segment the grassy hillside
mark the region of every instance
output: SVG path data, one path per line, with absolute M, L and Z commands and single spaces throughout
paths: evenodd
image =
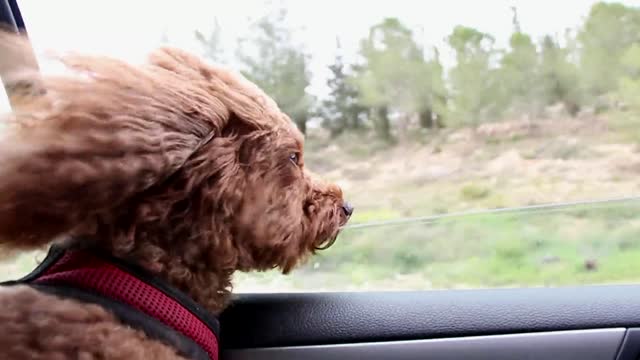
M 393 147 L 384 146 L 371 139 L 353 136 L 341 138 L 329 145 L 316 138 L 310 138 L 308 160 L 311 168 L 342 184 L 348 197 L 357 205 L 354 224 L 475 210 L 622 197 L 640 194 L 640 148 L 636 145 L 635 122 L 616 116 L 602 118 L 538 120 L 534 122 L 516 121 L 483 125 L 476 129 L 467 128 L 431 134 L 416 134 Z M 502 213 L 494 215 L 453 217 L 431 223 L 413 223 L 346 230 L 333 247 L 314 258 L 301 270 L 286 278 L 273 274 L 239 275 L 239 290 L 270 291 L 274 289 L 305 290 L 421 289 L 514 286 L 546 286 L 640 281 L 640 202 L 628 201 L 595 206 L 587 205 L 545 212 Z

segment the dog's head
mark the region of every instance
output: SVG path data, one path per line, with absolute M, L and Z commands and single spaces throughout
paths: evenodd
M 5 78 L 40 82 L 30 87 L 38 90 L 32 95 L 21 93 L 12 99 L 16 111 L 8 120 L 7 135 L 0 145 L 0 243 L 16 248 L 46 244 L 56 237 L 68 235 L 97 239 L 95 245 L 117 256 L 127 258 L 168 279 L 197 298 L 228 292 L 228 278 L 232 272 L 278 268 L 286 272 L 314 251 L 331 245 L 353 211 L 338 186 L 318 181 L 305 168 L 302 136 L 294 124 L 267 95 L 240 75 L 205 62 L 180 50 L 163 48 L 152 54 L 148 63 L 138 66 L 103 57 L 67 56 L 61 59 L 75 75 L 40 78 L 19 67 L 1 66 Z M 20 41 L 2 34 L 0 42 Z M 211 299 L 212 308 L 221 302 Z
M 194 152 L 181 168 L 178 180 L 171 180 L 160 189 L 171 189 L 176 184 L 190 183 L 184 193 L 202 202 L 200 210 L 191 209 L 202 229 L 215 234 L 212 245 L 222 245 L 211 248 L 214 257 L 211 261 L 230 261 L 238 271 L 263 270 L 277 267 L 286 273 L 309 254 L 331 245 L 353 212 L 353 208 L 344 200 L 342 192 L 338 186 L 320 181 L 306 170 L 304 160 L 304 139 L 292 120 L 278 108 L 275 102 L 254 85 L 238 74 L 220 67 L 209 65 L 190 55 L 176 49 L 164 49 L 151 56 L 151 63 L 155 66 L 189 78 L 192 84 L 201 83 L 203 91 L 213 98 L 225 108 L 224 121 L 213 126 L 211 139 Z M 195 183 L 197 177 L 202 183 Z
M 276 266 L 287 272 L 307 254 L 331 245 L 338 234 L 339 228 L 345 224 L 353 211 L 349 204 L 344 201 L 341 189 L 335 185 L 322 182 L 314 178 L 305 168 L 302 136 L 288 120 L 287 125 L 266 130 L 258 130 L 232 135 L 233 141 L 237 146 L 237 176 L 222 180 L 220 185 L 232 189 L 234 193 L 228 195 L 232 198 L 236 196 L 235 192 L 242 192 L 233 210 L 230 223 L 233 236 L 243 249 L 246 255 L 239 258 L 238 268 L 242 270 L 259 269 L 267 269 Z M 234 203 L 232 199 L 222 199 L 223 202 Z

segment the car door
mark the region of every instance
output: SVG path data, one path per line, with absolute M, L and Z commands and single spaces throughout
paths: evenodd
M 640 286 L 633 283 L 640 278 L 634 271 L 635 260 L 625 254 L 637 254 L 638 235 L 635 220 L 640 203 L 635 196 L 603 201 L 574 201 L 500 209 L 456 212 L 440 211 L 441 215 L 374 221 L 365 220 L 346 228 L 334 246 L 293 276 L 300 286 L 266 286 L 267 292 L 245 291 L 241 286 L 227 310 L 221 316 L 223 359 L 236 360 L 311 359 L 531 359 L 630 360 L 640 358 Z M 2 21 L 18 30 L 25 28 L 15 0 L 0 0 Z M 483 190 L 468 184 L 461 191 L 461 197 L 469 201 L 485 196 Z M 344 280 L 338 286 L 315 283 L 317 274 Z M 412 271 L 428 260 L 434 262 L 421 277 L 411 280 Z M 601 268 L 630 269 L 619 277 L 598 275 Z M 273 281 L 273 277 L 257 275 L 252 281 L 255 290 Z M 374 275 L 361 269 L 370 269 L 386 281 L 370 287 Z M 572 257 L 584 251 L 585 246 L 596 249 L 594 256 Z M 390 267 L 362 267 L 389 260 Z M 599 247 L 603 243 L 616 245 L 616 257 L 607 258 L 613 251 L 609 246 Z M 588 225 L 598 221 L 600 232 L 592 232 Z M 566 258 L 574 259 L 563 266 Z M 546 254 L 551 247 L 557 251 Z
M 223 317 L 225 359 L 430 359 L 637 359 L 639 355 L 638 332 L 638 297 L 640 293 L 637 286 L 604 286 L 579 288 L 379 293 L 266 294 L 247 294 L 240 296 Z

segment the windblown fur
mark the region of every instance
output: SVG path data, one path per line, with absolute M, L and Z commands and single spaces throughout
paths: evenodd
M 71 72 L 63 76 L 46 76 L 32 70 L 31 64 L 15 61 L 26 55 L 24 38 L 3 32 L 0 36 L 0 74 L 6 82 L 14 112 L 6 116 L 0 142 L 0 246 L 7 250 L 26 250 L 46 246 L 58 240 L 96 249 L 139 265 L 183 291 L 211 311 L 218 314 L 228 302 L 233 272 L 278 268 L 286 273 L 316 250 L 331 243 L 349 217 L 342 211 L 343 197 L 339 187 L 313 179 L 305 169 L 303 158 L 303 137 L 290 120 L 268 96 L 242 76 L 174 48 L 161 48 L 151 54 L 145 64 L 136 66 L 111 58 L 68 54 L 59 59 Z M 0 358 L 53 358 L 45 351 L 62 346 L 57 358 L 86 351 L 88 358 L 172 358 L 171 349 L 157 350 L 143 335 L 121 326 L 102 309 L 20 288 L 0 291 Z M 108 355 L 109 346 L 119 347 L 125 337 L 147 349 L 143 357 L 134 356 L 135 347 Z M 37 350 L 29 350 L 35 340 Z M 72 341 L 78 346 L 69 351 Z M 104 340 L 106 348 L 96 345 Z

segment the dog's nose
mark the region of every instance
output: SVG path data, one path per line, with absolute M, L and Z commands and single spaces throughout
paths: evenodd
M 344 213 L 347 217 L 349 217 L 353 214 L 354 210 L 354 208 L 350 203 L 346 202 L 345 202 L 342 207 L 342 209 Z

